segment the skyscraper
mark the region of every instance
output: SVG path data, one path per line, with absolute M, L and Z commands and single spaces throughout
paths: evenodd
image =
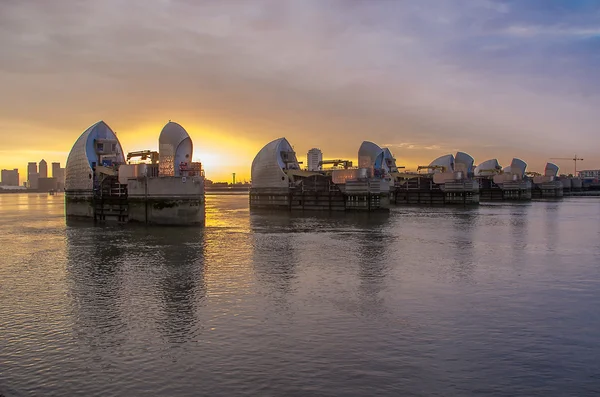
M 29 162 L 28 165 L 27 169 L 28 171 L 28 175 L 30 174 L 34 174 L 38 172 L 37 167 L 37 163 L 35 162 Z
M 0 184 L 6 186 L 19 186 L 19 174 L 18 169 L 9 170 L 3 169 L 1 172 L 1 182 Z
M 28 186 L 31 186 L 31 182 L 30 184 L 33 175 L 35 175 L 36 180 L 37 178 L 38 171 L 37 168 L 37 163 L 35 162 L 30 162 L 28 163 L 27 172 L 27 178 Z
M 41 178 L 47 178 L 48 176 L 48 170 L 47 163 L 43 158 L 39 163 L 39 171 L 38 171 L 40 179 Z
M 317 171 L 322 169 L 322 166 L 319 164 L 322 160 L 322 151 L 317 148 L 313 148 L 308 151 L 307 156 L 308 170 L 311 171 Z
M 65 184 L 65 168 L 59 168 L 57 171 L 56 175 L 52 174 L 57 180 L 57 190 L 61 191 L 64 190 Z
M 39 186 L 39 173 L 35 172 L 37 173 L 30 173 L 28 176 L 28 188 L 32 189 L 37 190 Z
M 57 178 L 59 178 L 60 170 L 60 163 L 58 162 L 54 162 L 51 164 L 52 172 L 52 177 Z

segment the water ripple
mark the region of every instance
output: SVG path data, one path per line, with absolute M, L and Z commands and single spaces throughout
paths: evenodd
M 399 207 L 386 214 L 337 214 L 249 212 L 246 196 L 207 196 L 207 228 L 100 227 L 87 224 L 65 225 L 61 196 L 0 194 L 0 396 L 52 395 L 153 396 L 244 395 L 279 396 L 362 396 L 369 395 L 444 396 L 485 395 L 500 396 L 578 396 L 600 394 L 600 318 L 596 307 L 600 296 L 600 250 L 598 246 L 600 201 L 593 199 L 519 205 L 492 204 L 470 209 Z

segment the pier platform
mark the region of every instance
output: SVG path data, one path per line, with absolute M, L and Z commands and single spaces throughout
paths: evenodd
M 379 180 L 365 180 L 349 181 L 341 185 L 334 184 L 329 176 L 315 175 L 300 180 L 299 183 L 286 188 L 251 188 L 249 195 L 250 209 L 304 210 L 327 211 L 389 211 L 389 194 L 381 191 L 381 185 Z
M 407 204 L 448 205 L 474 205 L 478 204 L 480 199 L 479 192 L 479 187 L 476 181 L 471 180 L 447 182 L 443 184 L 436 184 L 431 176 L 417 176 L 415 177 L 405 178 L 395 184 L 390 193 L 390 201 L 396 205 Z
M 532 199 L 532 191 L 531 182 L 526 180 L 512 181 L 504 182 L 501 184 L 497 184 L 490 178 L 479 178 L 480 192 L 480 201 L 527 201 Z

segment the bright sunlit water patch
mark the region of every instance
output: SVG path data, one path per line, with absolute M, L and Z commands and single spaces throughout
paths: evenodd
M 598 306 L 600 299 L 600 199 L 566 199 L 561 202 L 482 205 L 473 209 L 397 207 L 389 214 L 270 213 L 249 211 L 247 195 L 207 195 L 207 228 L 167 228 L 132 226 L 65 225 L 62 197 L 30 194 L 0 195 L 0 394 L 7 396 L 49 395 L 156 396 L 238 395 L 451 396 L 477 395 L 508 396 L 585 396 L 600 392 L 600 322 Z

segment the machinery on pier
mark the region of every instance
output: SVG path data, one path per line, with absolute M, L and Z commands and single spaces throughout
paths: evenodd
M 129 152 L 127 155 L 127 160 L 128 164 L 130 162 L 132 158 L 140 158 L 140 160 L 145 161 L 149 159 L 150 159 L 152 165 L 153 164 L 157 164 L 159 160 L 159 152 L 155 151 L 147 150 L 141 150 L 143 151 L 139 151 Z
M 353 163 L 349 160 L 335 159 L 333 160 L 325 160 L 319 161 L 318 165 L 321 167 L 321 166 L 326 165 L 332 165 L 333 167 L 337 167 L 341 164 L 342 165 L 344 169 L 348 169 L 352 167 Z

